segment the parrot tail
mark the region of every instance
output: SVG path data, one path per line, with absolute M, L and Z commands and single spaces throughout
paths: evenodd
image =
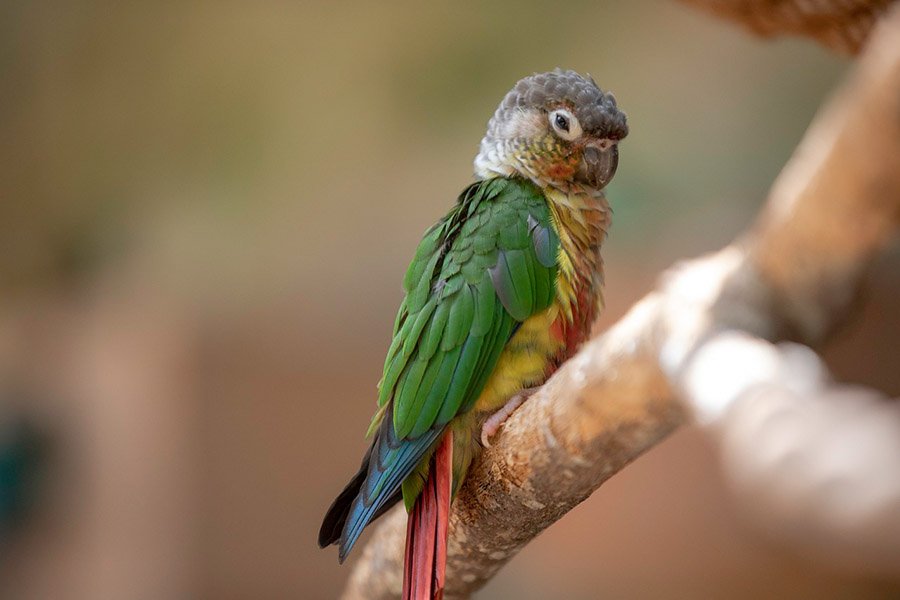
M 392 411 L 388 408 L 378 432 L 363 460 L 359 471 L 330 506 L 321 526 L 318 540 L 321 548 L 334 543 L 339 543 L 339 561 L 343 563 L 365 527 L 388 510 L 402 498 L 401 486 L 403 481 L 416 467 L 442 433 L 440 429 L 432 430 L 413 440 L 398 439 L 392 426 Z
M 449 513 L 451 498 L 453 451 L 453 434 L 449 427 L 437 448 L 424 487 L 408 517 L 402 596 L 403 600 L 440 600 L 443 596 L 445 576 Z

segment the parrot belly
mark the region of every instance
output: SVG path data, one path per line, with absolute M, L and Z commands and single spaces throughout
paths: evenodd
M 485 387 L 475 404 L 475 411 L 482 413 L 492 413 L 504 406 L 509 399 L 523 389 L 541 384 L 550 374 L 557 363 L 557 358 L 564 349 L 564 340 L 557 334 L 558 328 L 554 326 L 560 315 L 559 306 L 555 303 L 548 308 L 523 322 L 501 353 L 496 366 Z

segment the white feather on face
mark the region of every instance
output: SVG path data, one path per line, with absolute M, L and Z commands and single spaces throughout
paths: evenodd
M 548 130 L 548 124 L 544 113 L 537 109 L 518 109 L 506 112 L 501 120 L 497 115 L 491 122 L 488 132 L 482 140 L 479 152 L 474 161 L 476 176 L 483 178 L 498 176 L 511 176 L 518 172 L 509 155 L 509 145 L 516 140 L 529 139 L 538 139 L 546 135 Z
M 523 138 L 537 138 L 543 136 L 547 129 L 547 126 L 540 110 L 527 110 L 521 109 L 514 112 L 508 119 L 501 123 L 496 133 L 498 138 L 508 140 Z

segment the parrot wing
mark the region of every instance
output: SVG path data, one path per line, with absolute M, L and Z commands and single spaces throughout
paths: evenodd
M 400 486 L 436 442 L 447 425 L 457 414 L 469 410 L 481 393 L 503 349 L 521 322 L 552 304 L 555 294 L 556 266 L 559 243 L 547 203 L 540 189 L 525 180 L 498 178 L 475 183 L 461 194 L 458 203 L 443 220 L 427 231 L 404 278 L 405 297 L 398 314 L 379 389 L 379 407 L 369 431 L 377 431 L 356 498 L 351 507 L 343 506 L 346 522 L 341 539 L 341 558 L 345 557 L 365 526 L 390 502 L 396 500 Z
M 474 184 L 463 193 L 456 208 L 424 237 L 404 279 L 405 298 L 396 322 L 394 336 L 386 358 L 379 394 L 379 406 L 392 405 L 393 430 L 399 439 L 415 440 L 430 430 L 441 428 L 477 399 L 502 350 L 518 323 L 549 306 L 554 299 L 558 242 L 542 191 L 526 181 L 500 178 Z

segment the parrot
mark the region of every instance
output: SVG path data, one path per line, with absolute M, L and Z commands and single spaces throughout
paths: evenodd
M 378 388 L 377 407 L 366 436 L 372 440 L 360 468 L 326 512 L 318 537 L 320 547 L 339 544 L 338 559 L 343 563 L 365 527 L 401 500 L 408 512 L 402 595 L 405 600 L 441 598 L 445 584 L 449 508 L 473 460 L 512 412 L 584 343 L 603 304 L 603 267 L 600 251 L 611 222 L 611 210 L 603 192 L 618 168 L 618 144 L 628 133 L 627 119 L 611 93 L 602 91 L 590 76 L 560 69 L 521 78 L 505 96 L 489 121 L 474 162 L 475 181 L 461 192 L 449 212 L 425 233 L 403 278 L 403 295 Z

